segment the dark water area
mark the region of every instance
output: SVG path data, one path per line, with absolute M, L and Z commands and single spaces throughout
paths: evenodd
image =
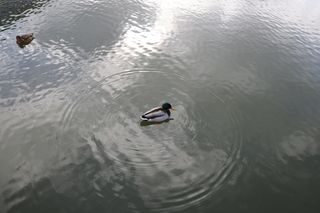
M 200 213 L 297 212 L 315 213 L 320 211 L 320 93 L 320 1 L 314 0 L 182 0 L 171 1 L 139 0 L 62 0 L 5 0 L 0 2 L 0 213 L 38 213 L 163 212 Z M 168 100 L 176 109 L 172 114 L 173 120 L 157 125 L 141 125 L 139 117 L 142 113 Z M 15 44 L 15 35 L 34 32 L 35 40 L 23 49 Z

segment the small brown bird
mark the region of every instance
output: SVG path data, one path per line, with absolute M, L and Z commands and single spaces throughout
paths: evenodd
M 32 33 L 28 34 L 21 35 L 16 36 L 16 42 L 20 47 L 24 47 L 26 45 L 30 44 L 33 39 L 34 39 L 33 34 L 34 33 Z

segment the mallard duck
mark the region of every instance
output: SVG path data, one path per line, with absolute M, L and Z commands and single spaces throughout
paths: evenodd
M 16 36 L 16 43 L 21 47 L 22 47 L 31 43 L 32 40 L 34 39 L 33 34 L 34 33 L 29 33 L 31 34 L 26 34 L 18 36 Z
M 171 113 L 170 110 L 174 110 L 170 103 L 165 103 L 160 107 L 156 107 L 146 112 L 141 116 L 140 115 L 141 120 L 145 121 L 154 122 L 161 122 L 169 120 L 170 118 Z

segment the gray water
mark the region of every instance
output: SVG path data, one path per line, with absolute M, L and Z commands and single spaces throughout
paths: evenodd
M 27 213 L 174 212 L 204 213 L 221 212 L 233 213 L 269 212 L 319 212 L 320 172 L 320 1 L 316 0 L 142 0 L 3 0 L 0 6 L 0 213 Z M 170 102 L 176 109 L 172 115 L 174 120 L 156 125 L 142 125 L 139 120 L 139 114 L 166 101 Z M 15 44 L 15 35 L 30 32 L 35 33 L 35 41 L 22 49 Z

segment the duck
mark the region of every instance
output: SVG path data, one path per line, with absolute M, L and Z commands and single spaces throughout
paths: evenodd
M 30 44 L 31 42 L 34 38 L 33 33 L 29 33 L 29 34 L 20 35 L 16 36 L 16 42 L 20 47 L 24 47 L 26 45 Z
M 171 104 L 166 102 L 167 103 L 163 103 L 161 107 L 156 107 L 146 112 L 142 115 L 141 114 L 140 118 L 142 121 L 155 122 L 157 123 L 170 120 L 171 113 L 170 110 L 174 110 L 174 109 Z

